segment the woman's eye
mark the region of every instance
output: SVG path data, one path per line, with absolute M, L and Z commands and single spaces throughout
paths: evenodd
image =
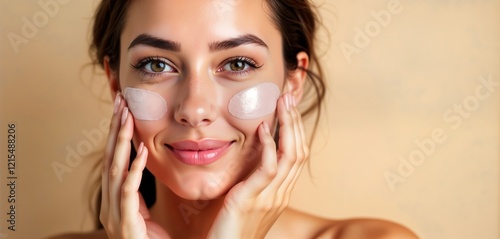
M 244 71 L 248 69 L 248 68 L 252 66 L 247 62 L 243 60 L 233 60 L 224 65 L 223 68 L 224 71 Z
M 152 73 L 157 73 L 170 72 L 174 71 L 174 69 L 166 63 L 162 61 L 158 60 L 152 60 L 150 61 L 144 65 L 145 70 Z

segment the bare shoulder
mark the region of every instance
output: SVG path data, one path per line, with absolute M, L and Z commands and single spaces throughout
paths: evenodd
M 324 238 L 347 239 L 355 238 L 378 239 L 418 239 L 418 236 L 413 232 L 407 228 L 400 224 L 393 222 L 384 220 L 376 219 L 351 219 L 347 220 L 338 221 L 330 226 L 331 233 L 329 238 L 327 232 Z
M 335 220 L 318 217 L 304 212 L 288 208 L 280 217 L 268 236 L 268 238 L 300 238 L 333 239 L 418 239 L 417 235 L 407 228 L 399 224 L 385 220 L 358 218 L 360 219 Z
M 98 230 L 96 231 L 84 233 L 71 233 L 58 235 L 47 238 L 48 239 L 107 239 L 107 236 L 104 230 Z

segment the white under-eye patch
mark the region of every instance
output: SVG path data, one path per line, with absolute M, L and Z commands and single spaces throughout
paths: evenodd
M 259 118 L 270 114 L 274 112 L 276 108 L 277 101 L 280 96 L 280 89 L 276 84 L 268 82 L 264 82 L 253 86 L 239 92 L 233 96 L 230 100 L 228 104 L 228 109 L 230 114 L 237 118 L 246 120 Z
M 123 94 L 128 106 L 134 117 L 139 120 L 147 120 L 151 121 L 160 119 L 166 114 L 167 110 L 167 105 L 165 100 L 162 96 L 157 93 L 142 89 L 128 87 L 124 89 Z

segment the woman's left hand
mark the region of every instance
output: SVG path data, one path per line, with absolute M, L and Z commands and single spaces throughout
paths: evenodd
M 263 146 L 261 163 L 252 175 L 232 188 L 227 194 L 223 205 L 211 229 L 208 238 L 264 238 L 272 226 L 287 206 L 292 190 L 305 162 L 309 155 L 309 149 L 300 114 L 296 107 L 295 99 L 289 94 L 284 94 L 277 102 L 278 120 L 280 125 L 279 134 L 278 150 L 271 134 L 268 123 L 264 122 L 258 128 L 259 139 Z

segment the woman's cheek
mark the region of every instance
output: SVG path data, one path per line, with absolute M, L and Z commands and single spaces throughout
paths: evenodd
M 148 147 L 155 143 L 148 141 L 154 139 L 154 135 L 161 131 L 165 126 L 165 121 L 163 119 L 166 115 L 168 109 L 166 100 L 162 96 L 155 92 L 143 89 L 126 87 L 123 92 L 123 95 L 127 103 L 127 105 L 134 119 L 134 129 L 135 127 L 134 137 L 135 141 L 143 141 Z

